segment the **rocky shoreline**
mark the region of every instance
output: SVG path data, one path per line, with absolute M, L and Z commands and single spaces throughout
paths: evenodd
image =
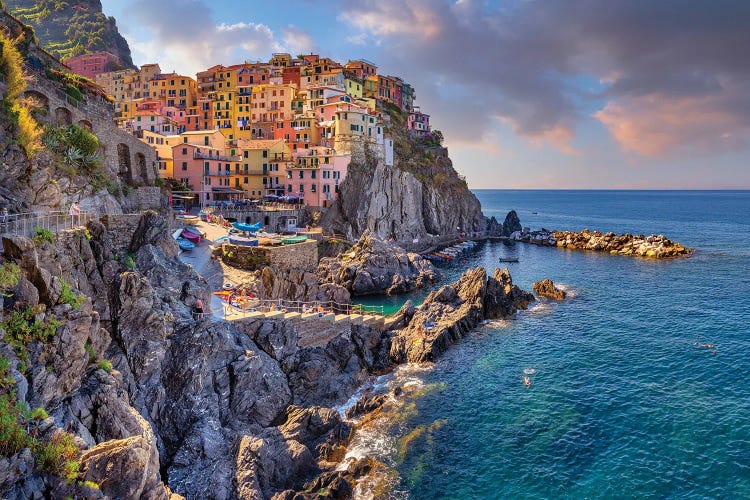
M 510 240 L 539 245 L 578 250 L 605 252 L 615 255 L 634 256 L 661 259 L 689 256 L 695 251 L 669 239 L 663 235 L 633 235 L 629 233 L 621 235 L 611 232 L 604 233 L 585 229 L 579 232 L 546 230 L 532 231 L 525 227 L 522 231 L 516 231 L 509 236 Z
M 358 478 L 381 467 L 371 458 L 340 464 L 354 429 L 331 407 L 347 400 L 374 375 L 406 362 L 432 360 L 485 319 L 509 316 L 535 298 L 514 286 L 507 270 L 496 270 L 492 278 L 481 268 L 467 270 L 458 282 L 439 288 L 418 308 L 407 306 L 384 325 L 367 326 L 350 322 L 305 322 L 297 318 L 251 318 L 231 322 L 195 317 L 192 311 L 198 298 L 208 305 L 211 287 L 188 265 L 180 261 L 166 219 L 150 211 L 139 217 L 122 216 L 88 224 L 87 230 L 65 231 L 46 241 L 4 235 L 1 264 L 18 270 L 16 279 L 5 283 L 3 308 L 5 319 L 26 308 L 36 312 L 26 327 L 34 328 L 37 320 L 55 326 L 45 335 L 18 343 L 17 321 L 0 326 L 0 353 L 8 364 L 0 395 L 14 395 L 20 405 L 43 408 L 49 416 L 34 425 L 20 411 L 14 419 L 37 430 L 37 439 L 47 442 L 65 434 L 74 446 L 69 453 L 79 470 L 67 484 L 57 468 L 48 472 L 28 447 L 12 448 L 0 461 L 0 493 L 6 498 L 26 498 L 36 491 L 57 491 L 73 497 L 138 499 L 197 498 L 348 498 Z M 277 287 L 268 280 L 266 294 Z M 312 283 L 307 293 L 318 293 Z

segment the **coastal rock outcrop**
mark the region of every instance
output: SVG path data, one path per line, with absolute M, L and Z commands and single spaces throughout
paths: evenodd
M 238 291 L 250 293 L 259 298 L 272 300 L 281 299 L 292 301 L 311 302 L 331 302 L 342 305 L 351 304 L 351 298 L 350 291 L 342 285 L 335 283 L 322 283 L 316 273 L 297 269 L 280 269 L 274 266 L 265 266 L 263 269 L 250 273 L 248 279 L 239 287 Z
M 633 235 L 629 233 L 621 235 L 611 232 L 590 231 L 586 229 L 580 232 L 564 231 L 552 231 L 545 229 L 538 231 L 525 230 L 517 231 L 510 235 L 511 239 L 518 241 L 546 246 L 555 246 L 568 249 L 607 252 L 614 255 L 636 256 L 661 259 L 692 255 L 693 250 L 669 239 L 663 235 Z
M 533 284 L 533 292 L 539 296 L 546 297 L 555 300 L 564 300 L 566 297 L 566 292 L 556 287 L 551 279 L 547 278 L 543 280 L 538 281 Z
M 406 361 L 413 362 L 431 361 L 474 328 L 484 319 L 508 318 L 519 309 L 526 309 L 529 303 L 535 300 L 532 294 L 522 290 L 512 283 L 512 279 L 507 269 L 496 269 L 492 277 L 488 278 L 484 268 L 468 269 L 458 281 L 451 285 L 444 286 L 430 294 L 422 305 L 417 308 L 411 319 L 403 328 L 396 330 L 391 345 L 390 356 L 392 361 L 398 363 Z
M 173 491 L 190 498 L 267 498 L 287 488 L 298 489 L 322 472 L 330 471 L 350 432 L 335 410 L 318 406 L 344 403 L 373 371 L 387 367 L 391 336 L 381 328 L 339 322 L 250 319 L 233 323 L 192 317 L 194 304 L 200 298 L 208 305 L 211 292 L 206 282 L 177 258 L 165 221 L 153 212 L 141 216 L 110 216 L 106 226 L 92 221 L 87 231 L 62 231 L 50 243 L 16 236 L 4 237 L 1 264 L 17 264 L 19 277 L 8 285 L 2 305 L 5 318 L 21 309 L 35 311 L 23 321 L 55 325 L 53 329 L 21 348 L 11 327 L 0 327 L 0 355 L 9 361 L 0 394 L 6 394 L 9 374 L 18 402 L 45 409 L 51 417 L 34 426 L 40 439 L 47 440 L 55 433 L 66 432 L 80 450 L 80 478 L 99 483 L 100 491 L 79 484 L 67 485 L 64 478 L 41 471 L 35 459 L 21 450 L 1 460 L 0 496 L 30 498 L 33 491 L 55 491 L 76 497 L 167 498 Z M 118 228 L 115 238 L 106 227 Z
M 430 261 L 415 253 L 408 253 L 394 243 L 384 242 L 367 230 L 349 251 L 336 258 L 321 258 L 317 274 L 322 282 L 328 282 L 344 287 L 355 296 L 375 294 L 396 294 L 410 291 L 436 281 L 438 277 Z

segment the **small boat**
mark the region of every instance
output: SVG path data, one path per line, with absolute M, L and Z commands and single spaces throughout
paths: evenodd
M 205 237 L 206 233 L 201 231 L 201 230 L 194 226 L 185 226 L 187 227 L 183 228 L 183 232 L 189 232 L 196 235 L 201 237 Z
M 190 232 L 183 230 L 180 236 L 182 238 L 188 240 L 194 244 L 196 245 L 200 243 L 201 238 L 200 236 Z
M 184 251 L 191 251 L 195 248 L 195 244 L 192 242 L 184 238 L 180 237 L 179 236 L 176 240 L 179 247 L 181 249 Z
M 215 239 L 214 241 L 213 239 L 213 244 L 221 244 L 227 242 L 228 238 L 229 240 L 229 235 L 225 235 Z
M 499 262 L 508 263 L 518 263 L 520 259 L 516 258 L 499 258 Z
M 233 245 L 253 247 L 259 245 L 259 240 L 256 238 L 252 238 L 235 235 L 231 235 L 227 237 L 228 243 Z
M 200 219 L 198 216 L 190 215 L 178 215 L 177 217 L 176 215 L 176 220 L 183 222 L 187 224 L 195 225 L 199 223 Z
M 307 240 L 307 236 L 303 235 L 296 235 L 294 236 L 286 237 L 282 239 L 282 243 L 285 245 L 294 244 L 303 242 Z
M 243 223 L 237 222 L 232 222 L 232 226 L 240 231 L 252 233 L 259 231 L 263 227 L 262 223 L 250 224 Z

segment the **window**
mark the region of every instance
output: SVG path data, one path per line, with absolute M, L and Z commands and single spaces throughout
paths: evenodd
M 323 184 L 323 192 L 326 193 L 330 193 L 330 186 L 329 184 L 325 184 L 324 186 Z
M 292 184 L 288 184 L 287 188 L 287 192 L 291 193 L 293 189 L 293 188 Z
M 299 184 L 299 190 L 300 194 L 303 194 L 304 192 L 304 184 Z
M 182 162 L 182 170 L 185 171 L 187 170 L 187 166 L 188 166 L 187 162 Z
M 204 138 L 204 145 L 209 145 L 209 138 L 210 137 L 206 136 Z
M 313 192 L 313 193 L 317 192 L 316 188 L 316 184 L 313 183 L 311 186 L 311 192 Z
M 313 170 L 311 172 L 311 177 L 312 179 L 316 179 L 316 177 L 317 171 Z
M 300 170 L 299 173 L 299 179 L 304 179 L 304 171 Z
M 262 155 L 263 158 L 267 158 L 268 156 L 268 150 L 263 150 Z

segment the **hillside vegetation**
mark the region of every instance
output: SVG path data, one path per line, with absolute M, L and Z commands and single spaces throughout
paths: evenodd
M 106 17 L 102 11 L 102 6 L 100 0 L 73 0 L 69 1 L 57 0 L 5 0 L 7 10 L 22 21 L 32 26 L 42 46 L 58 58 L 63 59 L 89 52 L 107 51 L 119 56 L 125 67 L 133 67 L 130 50 L 126 40 L 119 34 L 114 17 Z

